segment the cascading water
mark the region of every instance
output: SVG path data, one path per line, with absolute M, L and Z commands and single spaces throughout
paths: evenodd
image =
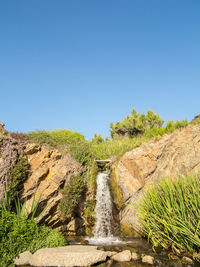
M 112 202 L 108 180 L 109 182 L 109 177 L 110 171 L 106 171 L 104 172 L 98 173 L 97 178 L 97 183 L 96 204 L 95 210 L 96 216 L 96 222 L 95 227 L 93 232 L 94 236 L 94 237 L 86 239 L 91 243 L 95 244 L 108 243 L 116 243 L 121 241 L 118 238 L 114 237 L 112 233 L 112 226 L 111 228 L 113 216 L 112 215 Z
M 103 172 L 98 174 L 97 179 L 97 184 L 96 205 L 95 209 L 96 217 L 96 224 L 93 232 L 95 238 L 103 238 L 107 237 L 112 236 L 111 232 L 112 232 L 111 228 L 112 214 L 112 202 L 109 188 L 108 184 L 109 176 L 109 172 Z

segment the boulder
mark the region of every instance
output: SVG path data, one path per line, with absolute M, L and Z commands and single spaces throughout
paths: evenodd
M 154 264 L 154 257 L 147 255 L 142 258 L 142 262 L 145 263 L 152 265 Z
M 131 256 L 132 256 L 130 251 L 129 250 L 125 250 L 125 251 L 120 252 L 112 256 L 112 259 L 116 261 L 121 262 L 129 261 L 131 260 Z
M 60 266 L 64 267 L 81 266 L 90 266 L 97 263 L 106 261 L 108 256 L 109 257 L 114 254 L 113 253 L 113 252 L 97 250 L 97 246 L 77 246 L 73 245 L 71 246 L 52 248 L 44 248 L 39 250 L 34 253 L 30 260 L 29 264 L 33 266 Z
M 17 256 L 14 260 L 14 264 L 19 266 L 20 265 L 26 265 L 30 263 L 30 258 L 31 260 L 32 254 L 28 251 L 26 251 L 22 253 Z
M 122 199 L 123 204 L 119 214 L 121 228 L 126 228 L 133 229 L 139 233 L 141 229 L 137 217 L 137 213 L 131 206 L 142 198 L 143 191 L 144 191 L 148 184 L 155 184 L 159 178 L 166 176 L 173 178 L 179 174 L 185 174 L 191 172 L 197 173 L 200 169 L 200 125 L 189 125 L 188 127 L 163 136 L 159 141 L 151 141 L 147 143 L 143 143 L 141 146 L 136 148 L 131 151 L 124 154 L 117 163 L 112 165 L 112 178 L 119 188 L 121 194 L 120 198 Z
M 183 256 L 181 261 L 185 264 L 193 265 L 194 263 L 194 262 L 191 258 L 184 256 Z

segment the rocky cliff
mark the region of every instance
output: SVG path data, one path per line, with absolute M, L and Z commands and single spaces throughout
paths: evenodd
M 30 174 L 27 180 L 24 184 L 24 188 L 22 196 L 22 200 L 26 200 L 28 209 L 30 208 L 35 198 L 39 199 L 39 212 L 45 210 L 40 217 L 41 222 L 54 228 L 57 228 L 61 226 L 66 225 L 70 221 L 61 221 L 58 210 L 58 204 L 62 196 L 60 190 L 68 183 L 70 178 L 72 174 L 75 175 L 81 173 L 82 169 L 81 165 L 74 160 L 70 154 L 64 155 L 60 153 L 57 149 L 53 149 L 42 145 L 34 144 L 26 144 L 24 147 L 24 154 L 27 158 L 30 165 Z
M 112 166 L 113 172 L 112 176 L 113 184 L 118 185 L 118 191 L 115 187 L 115 201 L 118 205 L 120 210 L 119 217 L 122 230 L 127 234 L 133 234 L 133 230 L 137 232 L 140 230 L 139 224 L 137 218 L 137 214 L 131 206 L 133 206 L 135 202 L 142 198 L 143 191 L 149 183 L 155 184 L 158 179 L 165 176 L 173 177 L 179 174 L 185 174 L 191 172 L 198 172 L 200 169 L 200 125 L 191 125 L 180 131 L 175 131 L 174 133 L 165 135 L 158 141 L 153 141 L 145 143 L 129 152 L 125 153 L 123 157 Z
M 64 154 L 57 150 L 47 146 L 31 143 L 17 134 L 6 133 L 0 134 L 0 200 L 3 197 L 6 183 L 10 184 L 8 172 L 14 167 L 19 157 L 22 156 L 28 160 L 29 166 L 29 175 L 23 186 L 21 197 L 21 203 L 26 202 L 26 206 L 27 210 L 30 210 L 32 205 L 38 201 L 38 213 L 44 211 L 39 218 L 39 222 L 43 223 L 57 229 L 64 228 L 70 232 L 75 233 L 81 225 L 75 222 L 81 218 L 70 218 L 64 221 L 60 218 L 58 210 L 58 203 L 62 197 L 61 190 L 69 181 L 72 175 L 76 175 L 83 172 L 83 167 L 69 154 Z

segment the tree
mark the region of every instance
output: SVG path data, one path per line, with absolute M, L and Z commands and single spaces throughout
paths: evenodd
M 137 113 L 135 109 L 133 109 L 131 115 L 126 116 L 126 117 L 123 121 L 109 124 L 111 129 L 110 128 L 111 137 L 114 138 L 115 136 L 120 137 L 128 136 L 131 137 L 139 135 L 145 133 L 146 130 L 154 128 L 161 128 L 164 122 L 164 120 L 160 118 L 160 116 L 152 111 L 150 110 L 147 111 L 147 114 L 141 113 L 143 114 Z

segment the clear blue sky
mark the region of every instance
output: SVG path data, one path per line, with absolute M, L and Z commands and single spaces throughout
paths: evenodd
M 145 112 L 150 109 L 158 113 L 166 120 L 191 119 L 200 112 L 200 0 L 68 0 L 7 0 L 0 2 L 0 120 L 6 123 L 6 129 L 11 131 L 26 132 L 37 129 L 44 129 L 48 130 L 65 128 L 83 133 L 87 138 L 91 138 L 95 133 L 100 133 L 104 136 L 109 135 L 109 123 L 121 120 L 134 108 L 139 112 Z

